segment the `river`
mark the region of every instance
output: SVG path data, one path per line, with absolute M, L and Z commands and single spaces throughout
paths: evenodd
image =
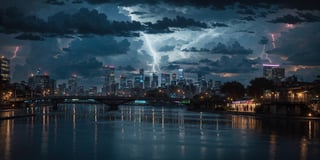
M 31 159 L 36 160 L 91 159 L 124 159 L 145 160 L 162 159 L 186 159 L 195 160 L 200 159 L 223 160 L 235 159 L 242 160 L 252 159 L 267 160 L 297 159 L 306 160 L 319 160 L 320 154 L 320 120 L 272 118 L 250 116 L 186 111 L 185 107 L 169 106 L 121 106 L 115 111 L 108 111 L 109 106 L 94 104 L 69 104 L 59 105 L 57 111 L 48 106 L 28 108 L 25 112 L 35 116 L 0 120 L 0 160 L 8 160 Z

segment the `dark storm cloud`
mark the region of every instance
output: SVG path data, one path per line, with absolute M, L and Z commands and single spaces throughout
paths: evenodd
M 315 15 L 311 13 L 307 13 L 297 12 L 297 14 L 301 17 L 307 22 L 316 22 L 320 21 L 320 16 Z
M 255 21 L 255 19 L 251 16 L 245 16 L 247 17 L 242 17 L 238 18 L 241 20 L 250 21 Z
M 269 41 L 267 37 L 263 36 L 263 38 L 262 36 L 258 43 L 262 45 L 268 44 Z
M 169 71 L 173 71 L 179 69 L 180 67 L 180 65 L 176 64 L 168 64 L 170 65 L 162 66 L 161 69 L 164 70 Z
M 129 49 L 130 45 L 129 41 L 126 39 L 119 41 L 114 40 L 114 38 L 109 36 L 97 36 L 95 37 L 79 39 L 76 39 L 72 41 L 69 48 L 68 47 L 68 52 L 73 54 L 75 56 L 87 55 L 96 56 L 108 56 L 113 55 L 126 54 Z
M 24 33 L 22 34 L 21 34 L 15 37 L 16 39 L 23 40 L 27 40 L 38 41 L 42 41 L 45 39 L 39 35 L 34 34 L 30 34 Z
M 176 46 L 169 45 L 165 45 L 161 47 L 158 49 L 158 51 L 165 52 L 173 51 L 175 47 Z
M 228 27 L 228 25 L 224 23 L 220 23 L 216 22 L 217 23 L 212 23 L 211 26 L 214 27 Z
M 241 10 L 237 11 L 238 14 L 251 15 L 255 15 L 256 13 L 251 9 L 244 9 L 246 10 Z
M 252 34 L 256 32 L 248 30 L 247 30 L 239 30 L 235 32 L 241 32 L 248 33 Z
M 230 1 L 222 0 L 183 0 L 185 1 L 177 0 L 137 0 L 133 1 L 129 0 L 84 0 L 92 4 L 113 3 L 118 3 L 122 5 L 132 5 L 144 3 L 147 4 L 158 4 L 162 2 L 174 5 L 190 5 L 200 7 L 209 7 L 215 9 L 224 9 L 228 6 L 232 5 L 236 3 L 240 3 L 243 6 L 252 6 L 256 8 L 269 8 L 270 5 L 278 5 L 282 7 L 301 9 L 301 10 L 306 9 L 311 10 L 315 10 L 313 9 L 319 10 L 320 8 L 317 4 L 318 4 L 318 0 L 304 0 L 303 2 L 299 1 L 285 0 L 267 0 L 269 1 L 261 0 L 234 0 Z
M 132 21 L 133 22 L 128 22 L 120 21 L 122 22 L 108 20 L 106 14 L 100 13 L 95 9 L 91 10 L 84 8 L 82 8 L 77 12 L 71 15 L 63 12 L 56 13 L 55 15 L 48 17 L 47 22 L 35 16 L 25 15 L 17 8 L 9 8 L 1 12 L 0 19 L 0 25 L 2 29 L 2 32 L 8 33 L 21 32 L 35 32 L 39 33 L 62 34 L 87 34 L 108 35 L 108 34 L 124 36 L 133 36 L 132 31 L 138 31 L 143 30 L 144 27 L 138 22 Z
M 195 47 L 187 48 L 182 50 L 182 51 L 187 52 L 200 52 L 205 53 L 218 54 L 235 55 L 246 55 L 251 54 L 254 52 L 250 49 L 247 49 L 240 45 L 241 44 L 237 41 L 234 41 L 227 45 L 220 42 L 217 45 L 211 49 L 203 48 L 198 49 Z
M 128 72 L 132 71 L 135 71 L 136 69 L 130 65 L 126 65 L 128 66 L 119 66 L 118 65 L 117 70 L 122 71 L 130 71 Z
M 260 59 L 256 59 L 250 60 L 240 56 L 234 56 L 230 57 L 226 56 L 222 56 L 220 59 L 211 63 L 212 68 L 211 68 L 213 72 L 220 73 L 244 73 L 251 72 L 257 70 L 257 68 L 253 67 L 257 64 L 261 64 L 261 63 Z
M 203 63 L 208 65 L 212 63 L 213 63 L 213 61 L 208 59 L 208 58 L 204 59 L 199 60 L 199 63 Z
M 251 49 L 247 49 L 240 45 L 241 44 L 237 41 L 234 41 L 234 42 L 228 45 L 226 45 L 222 43 L 218 43 L 211 51 L 211 53 L 216 54 L 221 54 L 238 55 L 245 55 L 252 54 L 253 51 Z
M 295 24 L 299 23 L 304 22 L 304 20 L 297 16 L 294 16 L 290 14 L 288 15 L 286 15 L 282 17 L 279 17 L 269 21 L 267 22 L 276 23 L 284 23 Z
M 55 5 L 63 5 L 66 3 L 62 0 L 46 0 L 45 3 Z
M 199 28 L 207 28 L 208 26 L 204 23 L 197 21 L 194 20 L 194 19 L 182 17 L 180 16 L 176 16 L 175 19 L 170 19 L 167 17 L 165 17 L 161 20 L 159 20 L 155 23 L 146 23 L 146 24 L 148 27 L 149 33 L 165 33 L 172 32 L 174 31 L 170 30 L 170 27 L 181 28 L 190 28 L 194 27 Z
M 287 61 L 291 62 L 291 64 L 296 65 L 302 65 L 313 66 L 320 65 L 320 58 L 319 54 L 320 48 L 319 41 L 320 43 L 320 33 L 319 29 L 320 27 L 320 23 L 319 22 L 315 23 L 305 24 L 304 27 L 299 27 L 292 29 L 288 32 L 283 32 L 281 33 L 281 37 L 279 37 L 277 41 L 278 47 L 270 51 L 269 53 L 274 54 L 280 55 L 286 57 L 287 57 Z
M 192 47 L 190 48 L 186 49 L 188 48 L 182 50 L 182 51 L 187 52 L 202 52 L 206 53 L 210 52 L 210 50 L 206 48 L 202 48 L 198 49 L 196 47 Z
M 75 4 L 80 4 L 84 2 L 81 0 L 73 0 L 72 3 Z
M 132 12 L 129 14 L 141 15 L 147 14 L 147 12 L 143 12 L 135 11 L 133 12 Z
M 258 70 L 258 68 L 254 67 L 258 64 L 261 64 L 261 60 L 259 59 L 260 58 L 251 60 L 247 59 L 242 56 L 233 56 L 231 57 L 227 56 L 223 56 L 219 59 L 214 61 L 213 60 L 205 59 L 201 59 L 198 64 L 205 64 L 205 66 L 200 65 L 196 66 L 189 67 L 185 70 L 186 72 L 199 73 L 207 74 L 212 73 L 237 73 L 235 74 L 241 73 L 245 73 L 252 72 Z
M 174 65 L 198 65 L 198 63 L 186 61 L 187 60 L 177 60 L 179 61 L 174 61 L 169 63 L 169 64 Z

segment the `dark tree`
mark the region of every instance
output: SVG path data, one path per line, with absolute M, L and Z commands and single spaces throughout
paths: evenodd
M 264 91 L 266 90 L 270 90 L 274 89 L 274 84 L 272 80 L 269 80 L 265 78 L 256 78 L 252 80 L 251 79 L 250 84 L 247 89 L 248 89 L 248 95 L 251 97 L 256 98 L 254 99 L 260 100 L 261 96 L 263 96 Z
M 221 92 L 225 94 L 225 96 L 229 97 L 235 100 L 238 100 L 243 98 L 245 94 L 245 88 L 241 83 L 234 81 L 230 82 L 228 82 L 224 83 L 221 87 Z

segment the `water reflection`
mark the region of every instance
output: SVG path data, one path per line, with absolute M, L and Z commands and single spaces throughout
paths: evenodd
M 293 120 L 264 118 L 251 116 L 229 115 L 223 115 L 201 112 L 188 112 L 184 108 L 174 107 L 132 106 L 121 106 L 118 111 L 108 111 L 108 106 L 100 105 L 59 105 L 58 110 L 53 110 L 49 107 L 39 107 L 29 108 L 25 111 L 37 116 L 17 119 L 4 120 L 0 121 L 0 145 L 0 159 L 20 159 L 26 156 L 32 156 L 36 159 L 62 159 L 78 159 L 101 159 L 107 157 L 114 159 L 234 159 L 234 154 L 239 159 L 298 159 L 315 159 L 320 156 L 319 131 L 319 120 Z

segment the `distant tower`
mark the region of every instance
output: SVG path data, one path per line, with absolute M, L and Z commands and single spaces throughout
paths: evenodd
M 164 73 L 162 73 L 161 76 L 161 87 L 163 88 L 169 85 L 170 81 L 170 74 Z
M 155 73 L 152 74 L 152 79 L 151 88 L 157 88 L 158 86 L 158 82 L 159 84 L 158 79 L 158 75 Z
M 146 89 L 150 89 L 151 85 L 150 84 L 151 81 L 149 76 L 145 76 L 144 81 L 144 88 Z
M 174 85 L 174 87 L 177 83 L 177 78 L 176 73 L 173 73 L 171 79 L 172 77 L 171 84 L 172 85 Z
M 69 95 L 76 95 L 78 91 L 77 88 L 78 90 L 77 79 L 77 75 L 73 74 L 69 80 L 68 81 L 68 91 Z
M 120 89 L 123 89 L 127 87 L 127 80 L 126 76 L 122 75 L 120 77 Z
M 184 73 L 183 69 L 178 69 L 178 75 L 179 81 L 185 80 L 184 79 Z
M 111 95 L 115 94 L 116 85 L 115 82 L 115 68 L 114 66 L 110 66 L 106 65 L 104 66 L 105 74 L 105 79 L 103 89 L 104 87 L 104 91 L 106 95 L 110 95 L 111 93 Z
M 278 81 L 284 78 L 285 78 L 285 70 L 284 68 L 280 68 L 280 65 L 276 64 L 263 64 L 263 77 L 265 77 L 267 79 Z
M 4 57 L 3 55 L 0 59 L 0 83 L 3 84 L 9 84 L 10 82 L 10 61 L 9 59 Z

